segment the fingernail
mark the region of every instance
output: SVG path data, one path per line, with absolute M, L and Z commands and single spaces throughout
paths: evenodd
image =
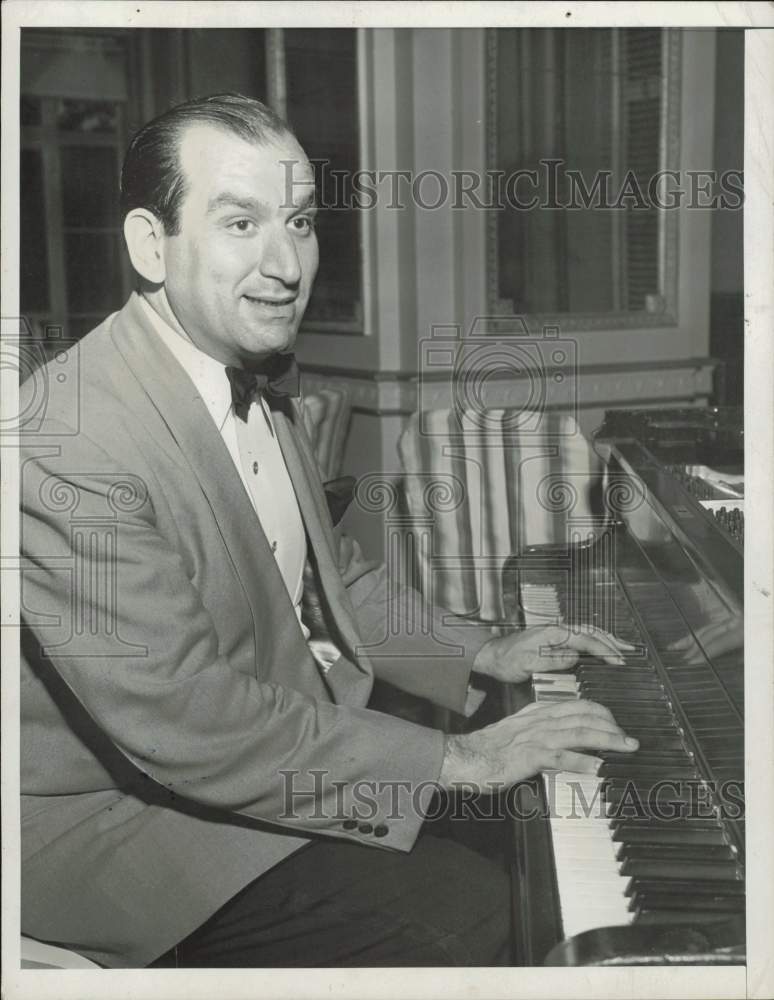
M 639 742 L 637 739 L 630 737 L 625 737 L 625 743 L 629 746 L 635 748 L 639 746 Z

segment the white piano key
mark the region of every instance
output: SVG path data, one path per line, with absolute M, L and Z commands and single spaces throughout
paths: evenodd
M 551 772 L 544 775 L 545 794 L 553 813 L 549 820 L 557 879 L 557 889 L 565 938 L 599 927 L 632 923 L 634 914 L 628 909 L 630 899 L 624 894 L 629 878 L 620 874 L 620 864 L 615 857 L 617 846 L 612 840 L 612 831 L 606 818 L 611 807 L 599 799 L 601 781 L 598 777 L 565 772 Z M 546 624 L 550 618 L 561 622 L 560 604 L 554 586 L 526 585 L 522 587 L 522 604 L 527 624 Z M 533 675 L 534 701 L 546 703 L 566 697 L 579 697 L 579 687 L 573 674 L 538 672 Z

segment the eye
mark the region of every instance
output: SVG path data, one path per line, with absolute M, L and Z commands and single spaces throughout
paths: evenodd
M 301 235 L 308 235 L 315 229 L 315 220 L 313 216 L 305 216 L 296 216 L 291 221 L 291 225 L 294 230 Z
M 247 234 L 253 231 L 255 224 L 253 221 L 247 218 L 240 218 L 229 223 L 228 228 L 242 234 Z

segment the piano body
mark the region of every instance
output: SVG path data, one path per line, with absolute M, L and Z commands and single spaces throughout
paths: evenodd
M 514 960 L 520 965 L 691 964 L 741 964 L 745 961 L 743 642 L 743 514 L 720 515 L 716 494 L 739 507 L 741 455 L 741 427 L 738 414 L 711 410 L 609 412 L 594 445 L 606 460 L 604 524 L 570 524 L 567 545 L 530 548 L 506 561 L 503 580 L 507 619 L 530 624 L 590 622 L 636 645 L 623 668 L 583 661 L 573 674 L 546 673 L 505 692 L 505 711 L 516 711 L 530 699 L 590 698 L 608 706 L 626 731 L 640 740 L 640 749 L 632 755 L 604 754 L 598 778 L 552 773 L 516 787 L 509 816 L 513 894 Z M 711 467 L 716 480 L 709 482 L 694 473 Z

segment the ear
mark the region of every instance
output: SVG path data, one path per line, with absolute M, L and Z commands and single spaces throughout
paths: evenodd
M 124 234 L 132 265 L 141 276 L 153 284 L 163 284 L 166 276 L 164 257 L 164 226 L 152 212 L 139 208 L 128 212 L 124 222 Z

